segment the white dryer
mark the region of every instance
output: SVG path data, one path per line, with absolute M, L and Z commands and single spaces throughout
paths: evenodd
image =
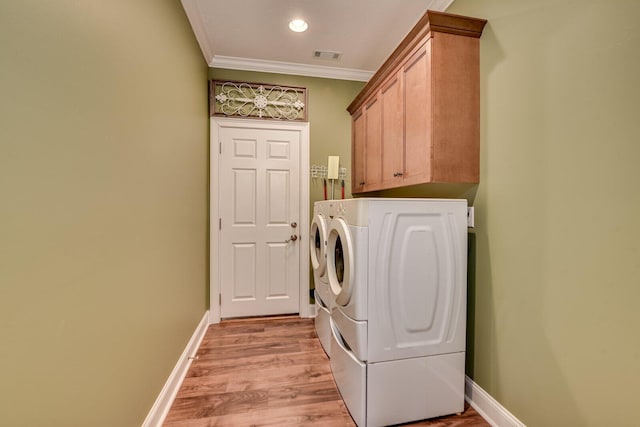
M 407 422 L 464 411 L 464 369 L 466 318 L 467 200 L 421 199 L 383 199 L 363 198 L 341 201 L 329 227 L 326 252 L 329 286 L 335 298 L 335 308 L 331 311 L 332 351 L 331 364 L 335 380 L 347 407 L 358 426 L 380 426 Z

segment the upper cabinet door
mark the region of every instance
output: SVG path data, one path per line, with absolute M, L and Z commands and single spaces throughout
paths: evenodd
M 405 134 L 404 144 L 405 148 L 404 179 L 407 184 L 426 182 L 430 181 L 431 175 L 431 168 L 430 155 L 432 148 L 432 107 L 431 60 L 431 38 L 406 62 L 402 70 L 404 81 L 404 96 L 405 110 L 404 114 Z
M 381 115 L 382 111 L 381 107 L 381 103 L 378 97 L 374 97 L 365 107 L 365 114 L 366 128 L 365 133 L 366 137 L 365 146 L 365 190 L 372 190 L 379 189 L 382 181 L 382 169 L 381 164 L 382 160 Z
M 382 111 L 382 184 L 384 187 L 397 185 L 402 179 L 404 172 L 404 113 L 402 75 L 398 72 L 383 86 L 380 94 Z

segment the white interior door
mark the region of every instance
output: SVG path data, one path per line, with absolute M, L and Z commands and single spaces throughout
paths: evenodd
M 292 313 L 300 313 L 301 297 L 301 248 L 307 248 L 300 243 L 301 237 L 301 222 L 301 147 L 303 135 L 299 129 L 288 124 L 249 122 L 238 121 L 239 125 L 218 127 L 218 213 L 219 265 L 220 317 L 224 318 Z

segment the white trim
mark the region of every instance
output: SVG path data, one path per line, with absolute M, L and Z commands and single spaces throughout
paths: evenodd
M 316 305 L 315 304 L 311 304 L 308 306 L 308 310 L 309 316 L 306 317 L 314 318 L 317 317 Z
M 181 0 L 183 7 L 202 52 L 207 63 L 211 62 L 214 56 L 213 53 L 213 49 L 209 43 L 209 39 L 207 36 L 205 26 L 201 19 L 203 15 L 198 6 L 196 0 Z
M 301 130 L 302 134 L 300 150 L 300 163 L 299 167 L 300 179 L 300 227 L 298 233 L 300 237 L 300 254 L 299 277 L 300 284 L 299 295 L 299 317 L 311 317 L 309 298 L 310 292 L 309 274 L 310 268 L 309 264 L 310 260 L 308 253 L 308 239 L 310 239 L 310 212 L 309 210 L 310 200 L 310 126 L 308 122 Z
M 213 324 L 220 323 L 221 318 L 219 301 L 220 287 L 220 253 L 218 220 L 220 216 L 219 203 L 218 173 L 219 169 L 219 136 L 221 127 L 241 127 L 278 128 L 288 127 L 297 129 L 301 132 L 300 159 L 300 215 L 298 232 L 301 243 L 299 279 L 300 284 L 299 305 L 299 317 L 312 317 L 309 301 L 309 259 L 308 252 L 303 249 L 308 247 L 307 242 L 310 224 L 309 213 L 309 148 L 310 142 L 308 122 L 264 120 L 237 118 L 211 117 L 210 126 L 210 249 L 210 300 L 209 323 Z
M 197 327 L 161 391 L 141 427 L 152 427 L 161 426 L 165 419 L 184 379 L 191 364 L 193 358 L 196 354 L 209 325 L 209 312 L 206 311 Z
M 467 376 L 465 376 L 465 400 L 490 424 L 494 427 L 527 427 L 519 420 L 490 395 Z
M 221 319 L 220 305 L 219 264 L 219 235 L 218 220 L 220 217 L 220 213 L 218 201 L 219 197 L 218 177 L 219 163 L 219 124 L 216 118 L 211 117 L 210 122 L 210 169 L 209 173 L 210 177 L 209 187 L 210 191 L 210 227 L 210 234 L 209 238 L 210 244 L 210 256 L 209 269 L 210 287 L 209 324 L 215 324 L 220 323 Z
M 253 71 L 274 73 L 315 77 L 368 82 L 375 72 L 371 71 L 314 65 L 295 63 L 225 56 L 214 55 L 208 65 L 213 68 L 220 68 L 249 71 Z

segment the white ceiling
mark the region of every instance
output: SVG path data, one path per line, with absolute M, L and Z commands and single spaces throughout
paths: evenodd
M 208 65 L 212 67 L 272 72 L 365 81 L 378 69 L 427 9 L 444 11 L 454 0 L 181 0 Z M 309 29 L 303 33 L 294 33 L 288 29 L 288 22 L 295 18 L 303 18 L 309 23 Z M 318 59 L 313 56 L 315 50 L 341 52 L 339 60 Z

